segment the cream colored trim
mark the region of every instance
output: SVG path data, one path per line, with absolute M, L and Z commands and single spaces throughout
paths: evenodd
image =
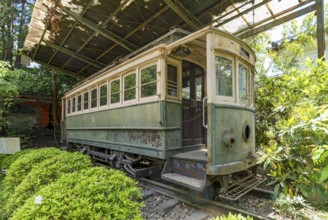
M 138 73 L 137 75 L 138 69 L 135 71 L 133 71 L 126 74 L 122 75 L 123 79 L 123 86 L 121 87 L 122 91 L 123 98 L 122 96 L 123 105 L 126 105 L 134 103 L 137 101 L 137 97 L 138 89 L 137 85 L 138 79 Z M 134 87 L 135 91 L 135 95 L 134 99 L 128 100 L 126 101 L 124 100 L 125 86 L 124 87 L 125 78 L 131 75 L 132 75 L 135 74 L 136 83 L 135 83 Z
M 149 62 L 153 62 L 159 58 L 163 53 L 164 55 L 164 44 L 162 44 L 149 50 L 118 65 L 93 78 L 90 78 L 86 81 L 80 85 L 79 85 L 72 90 L 66 93 L 64 97 L 67 97 L 77 92 L 85 89 L 92 86 L 92 85 L 100 83 L 102 81 L 110 79 L 115 76 L 123 74 L 127 72 L 130 72 L 131 69 L 135 69 L 139 66 Z

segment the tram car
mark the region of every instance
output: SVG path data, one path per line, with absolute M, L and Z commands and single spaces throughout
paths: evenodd
M 251 48 L 235 36 L 211 27 L 207 27 L 191 34 L 180 29 L 174 29 L 167 34 L 109 67 L 83 81 L 65 95 L 62 100 L 62 138 L 69 145 L 75 145 L 83 148 L 96 160 L 103 161 L 117 168 L 122 168 L 134 176 L 143 177 L 159 172 L 163 180 L 195 190 L 201 191 L 215 182 L 220 186 L 220 193 L 224 198 L 235 200 L 264 180 L 249 171 L 246 177 L 232 187 L 231 180 L 234 174 L 250 170 L 256 166 L 258 159 L 255 149 L 254 98 L 254 72 L 255 56 Z

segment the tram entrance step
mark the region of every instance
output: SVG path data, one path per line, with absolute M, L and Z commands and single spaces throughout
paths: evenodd
M 161 176 L 164 180 L 195 190 L 199 191 L 204 189 L 206 181 L 206 167 L 207 159 L 206 150 L 196 150 L 178 154 L 167 160 Z
M 235 201 L 242 197 L 242 196 L 246 194 L 265 181 L 267 179 L 260 176 L 251 176 L 251 178 L 246 179 L 243 181 L 236 184 L 231 185 L 226 193 L 220 195 L 221 198 L 232 201 Z
M 169 173 L 167 174 L 163 174 L 162 177 L 164 180 L 175 183 L 176 184 L 184 186 L 188 188 L 190 188 L 198 190 L 202 189 L 204 184 L 205 184 L 204 181 L 199 180 L 194 178 L 188 177 L 180 174 L 174 173 Z

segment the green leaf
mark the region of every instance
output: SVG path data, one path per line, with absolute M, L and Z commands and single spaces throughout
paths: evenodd
M 328 177 L 328 166 L 327 164 L 321 173 L 321 176 L 319 182 L 319 183 L 323 183 Z

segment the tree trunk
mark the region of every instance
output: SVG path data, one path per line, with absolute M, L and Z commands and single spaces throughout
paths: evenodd
M 53 70 L 51 70 L 52 86 L 52 104 L 53 108 L 52 109 L 52 119 L 54 128 L 58 128 L 57 113 L 57 95 L 58 91 L 57 86 L 57 75 L 55 71 Z
M 25 22 L 26 14 L 26 0 L 22 0 L 21 3 L 21 7 L 20 20 L 18 38 L 17 47 L 15 63 L 15 68 L 21 68 L 21 56 L 20 49 L 22 49 L 24 45 L 24 41 L 26 33 L 25 34 L 26 30 Z

